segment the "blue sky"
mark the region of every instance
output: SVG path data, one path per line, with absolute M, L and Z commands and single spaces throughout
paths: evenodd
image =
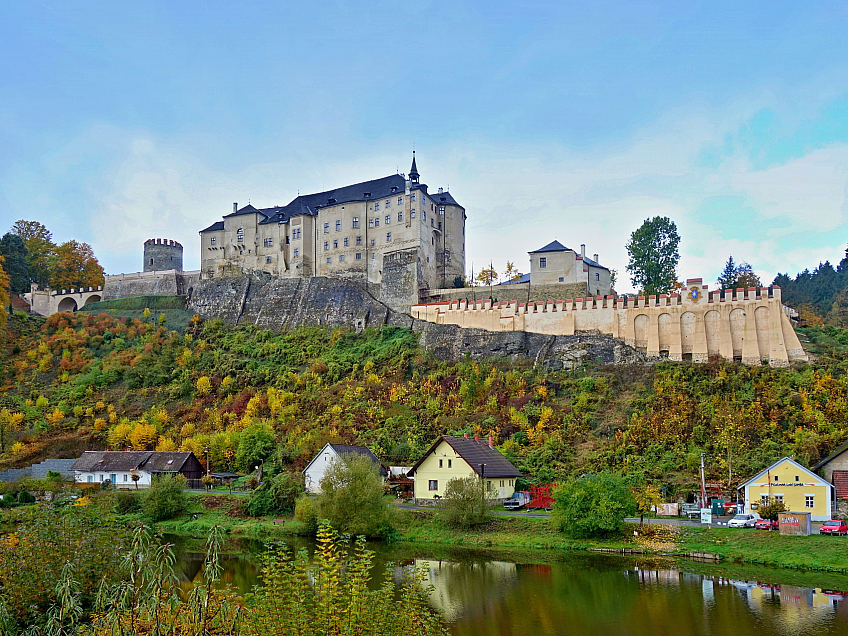
M 408 170 L 413 146 L 424 183 L 446 187 L 468 209 L 468 267 L 493 263 L 501 270 L 508 259 L 527 272 L 527 252 L 556 239 L 592 254 L 621 273 L 620 292 L 631 289 L 624 268 L 628 235 L 650 215 L 671 216 L 682 234 L 680 277 L 700 276 L 712 284 L 728 255 L 750 262 L 766 283 L 779 271 L 794 273 L 845 253 L 848 204 L 848 5 L 843 2 L 437 2 L 252 2 L 245 5 L 206 2 L 4 2 L 0 24 L 0 229 L 21 218 L 43 221 L 60 241 L 73 238 L 91 243 L 108 274 L 140 270 L 142 240 L 156 236 L 179 240 L 186 248 L 186 268 L 199 266 L 199 231 L 231 210 L 233 201 L 264 206 L 285 203 L 293 196 Z

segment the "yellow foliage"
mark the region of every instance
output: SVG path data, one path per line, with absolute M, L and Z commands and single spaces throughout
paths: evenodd
M 110 411 L 108 416 L 109 424 L 113 424 L 117 422 L 117 413 L 114 411 Z
M 204 396 L 209 395 L 212 389 L 211 381 L 209 377 L 205 376 L 201 376 L 196 383 L 196 388 L 199 395 Z
M 107 426 L 107 421 L 102 418 L 97 418 L 94 422 L 94 430 L 99 432 L 106 430 Z
M 46 417 L 47 421 L 52 424 L 55 424 L 61 421 L 65 416 L 63 412 L 57 408 L 50 414 Z
M 72 505 L 75 506 L 81 507 L 86 506 L 90 504 L 90 500 L 88 496 L 82 496 L 75 500 Z
M 162 427 L 166 427 L 169 421 L 169 416 L 166 410 L 159 410 L 153 417 L 154 421 Z
M 174 452 L 178 449 L 172 438 L 161 436 L 158 441 L 155 450 L 161 452 Z
M 49 371 L 52 367 L 52 355 L 47 354 L 42 357 L 39 361 L 38 370 L 43 373 Z
M 126 421 L 122 421 L 109 431 L 108 438 L 109 446 L 114 449 L 120 449 L 125 447 L 128 443 L 129 437 L 133 430 L 133 427 Z M 111 420 L 111 416 L 115 414 L 110 414 L 110 422 Z
M 94 412 L 94 408 L 90 407 L 89 407 L 85 409 L 85 416 L 90 418 L 94 416 L 95 410 Z
M 228 376 L 222 380 L 220 387 L 220 391 L 222 395 L 227 393 L 231 391 L 233 387 L 234 381 L 232 377 Z
M 196 433 L 196 429 L 194 423 L 185 423 L 180 430 L 180 437 L 184 440 L 194 436 Z
M 22 455 L 25 449 L 25 445 L 24 444 L 20 442 L 16 442 L 16 443 L 12 445 L 11 450 L 14 455 Z
M 158 436 L 158 432 L 155 425 L 139 422 L 132 430 L 129 436 L 129 440 L 134 450 L 148 450 L 152 448 L 156 442 Z
M 98 400 L 95 405 L 95 411 L 98 412 L 102 412 L 106 407 L 105 403 L 101 400 Z
M 543 400 L 546 400 L 548 396 L 548 391 L 547 387 L 543 386 L 539 386 L 536 390 L 536 394 Z
M 254 395 L 248 402 L 245 408 L 245 413 L 247 416 L 254 417 L 258 414 L 259 407 L 261 406 L 261 397 L 258 395 Z

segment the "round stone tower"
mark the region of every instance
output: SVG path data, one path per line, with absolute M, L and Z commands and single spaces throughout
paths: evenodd
M 144 242 L 144 257 L 143 272 L 158 270 L 159 271 L 176 269 L 178 271 L 183 271 L 183 246 L 179 243 L 175 241 L 166 239 L 150 239 Z

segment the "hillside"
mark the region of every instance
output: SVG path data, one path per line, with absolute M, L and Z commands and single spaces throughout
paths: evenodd
M 818 355 L 817 363 L 790 369 L 752 368 L 717 361 L 706 365 L 665 363 L 654 366 L 585 366 L 570 373 L 495 359 L 439 361 L 424 351 L 412 331 L 393 326 L 356 332 L 343 328 L 304 327 L 278 334 L 253 327 L 227 327 L 221 321 L 192 319 L 181 334 L 155 311 L 139 319 L 92 313 L 58 314 L 42 321 L 17 314 L 11 321 L 7 355 L 3 356 L 0 395 L 0 469 L 27 465 L 46 456 L 74 456 L 86 448 L 189 449 L 202 459 L 207 448 L 214 470 L 248 470 L 262 459 L 303 467 L 326 441 L 369 445 L 386 463 L 410 465 L 440 433 L 490 435 L 532 482 L 610 469 L 675 490 L 694 487 L 700 452 L 707 452 L 710 480 L 735 484 L 778 457 L 792 455 L 809 466 L 848 437 L 848 332 L 833 327 L 806 329 L 801 336 Z

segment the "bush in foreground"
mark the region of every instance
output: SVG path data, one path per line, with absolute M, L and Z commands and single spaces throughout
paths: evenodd
M 490 512 L 494 504 L 495 493 L 491 484 L 473 475 L 468 477 L 451 479 L 447 484 L 444 496 L 438 503 L 438 517 L 443 521 L 451 525 L 467 528 L 486 522 L 491 516 Z
M 608 536 L 621 531 L 624 517 L 635 513 L 636 507 L 632 494 L 622 478 L 611 474 L 600 474 L 570 480 L 554 491 L 554 506 L 550 521 L 554 528 L 574 538 L 587 538 L 597 536 Z
M 142 502 L 142 509 L 145 515 L 154 521 L 160 521 L 170 519 L 180 514 L 186 509 L 188 501 L 184 491 L 185 479 L 181 477 L 173 477 L 168 475 L 163 477 L 156 479 L 148 490 L 144 492 Z
M 388 537 L 393 529 L 393 511 L 384 497 L 384 489 L 382 479 L 375 464 L 368 458 L 360 455 L 343 455 L 331 464 L 320 483 L 321 491 L 316 500 L 319 518 L 327 520 L 337 531 L 355 536 L 378 537 Z

